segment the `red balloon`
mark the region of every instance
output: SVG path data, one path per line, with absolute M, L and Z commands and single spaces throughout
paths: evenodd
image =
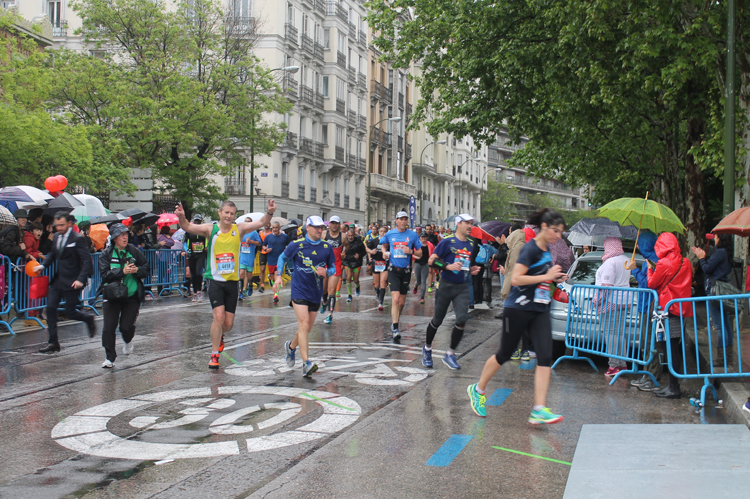
M 68 185 L 68 181 L 66 177 L 62 175 L 58 175 L 54 177 L 59 180 L 60 184 L 57 190 L 63 191 L 67 186 Z
M 45 181 L 45 187 L 50 193 L 56 191 L 60 190 L 60 180 L 56 177 L 48 177 Z

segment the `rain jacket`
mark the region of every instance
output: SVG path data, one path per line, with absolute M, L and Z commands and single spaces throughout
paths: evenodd
M 638 250 L 643 257 L 655 263 L 660 261 L 654 250 L 657 236 L 649 231 L 645 231 L 640 234 L 638 241 Z M 634 269 L 631 272 L 638 282 L 638 287 L 648 289 L 648 262 L 644 261 L 642 267 Z M 651 305 L 651 297 L 647 295 L 642 295 L 638 302 L 638 312 L 648 312 Z
M 670 300 L 680 298 L 687 298 L 691 297 L 692 275 L 693 270 L 690 261 L 682 256 L 676 236 L 671 233 L 662 233 L 657 239 L 654 250 L 659 259 L 656 269 L 649 269 L 647 279 L 649 288 L 657 290 L 660 308 L 663 308 Z M 673 304 L 668 311 L 671 315 L 687 317 L 693 317 L 692 306 L 683 306 L 681 315 L 679 304 Z

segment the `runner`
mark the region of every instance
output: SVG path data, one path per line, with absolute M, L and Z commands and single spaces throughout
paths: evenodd
M 387 231 L 385 227 L 381 227 L 377 236 L 371 238 L 367 245 L 367 251 L 372 262 L 373 282 L 378 303 L 378 310 L 382 312 L 385 293 L 385 288 L 387 284 L 387 271 L 385 259 L 382 253 L 382 245 L 380 241 L 385 235 Z
M 366 250 L 361 237 L 356 234 L 356 229 L 353 227 L 348 230 L 347 237 L 349 244 L 347 250 L 343 257 L 343 262 L 346 272 L 346 282 L 348 295 L 347 302 L 352 302 L 352 283 L 354 283 L 356 296 L 360 296 L 360 272 Z
M 260 273 L 259 282 L 259 293 L 264 293 L 265 289 L 264 287 L 266 276 L 267 255 L 265 251 L 261 250 L 259 258 Z M 258 231 L 260 238 L 262 242 L 264 241 L 266 236 L 271 234 L 272 231 L 270 222 L 263 227 L 263 229 Z
M 268 270 L 269 280 L 275 275 L 278 259 L 284 251 L 291 241 L 290 237 L 286 234 L 281 232 L 279 222 L 273 222 L 271 234 L 266 235 L 262 247 L 266 254 Z M 273 304 L 278 304 L 279 300 L 278 293 L 274 293 L 273 300 Z
M 186 233 L 185 238 L 185 243 L 188 253 L 188 264 L 191 277 L 189 284 L 192 284 L 193 293 L 192 302 L 201 302 L 203 299 L 202 294 L 203 276 L 206 260 L 206 238 L 203 236 Z M 200 214 L 193 215 L 193 224 L 200 224 L 203 220 Z
M 206 224 L 193 224 L 187 221 L 184 210 L 181 203 L 176 206 L 174 213 L 178 216 L 180 227 L 186 232 L 197 235 L 201 235 L 207 238 L 207 262 L 204 276 L 208 284 L 208 295 L 213 311 L 213 321 L 211 327 L 212 350 L 209 365 L 209 369 L 219 369 L 219 354 L 224 350 L 224 335 L 232 328 L 239 295 L 239 264 L 240 242 L 243 235 L 268 224 L 276 208 L 275 202 L 271 198 L 268 202 L 268 210 L 261 220 L 255 222 L 235 224 L 237 207 L 232 201 L 224 201 L 218 211 L 220 223 Z
M 243 300 L 243 293 L 249 298 L 253 292 L 252 283 L 256 253 L 256 249 L 261 246 L 261 240 L 257 231 L 252 231 L 243 236 L 241 243 L 240 266 L 240 275 L 241 287 L 239 295 L 239 300 Z M 244 222 L 252 222 L 252 218 L 248 216 L 244 220 Z
M 559 282 L 566 280 L 567 276 L 558 265 L 553 266 L 548 246 L 561 238 L 565 225 L 563 217 L 548 207 L 533 214 L 528 222 L 542 228 L 535 238 L 524 245 L 514 266 L 511 279 L 512 289 L 504 305 L 504 318 L 505 324 L 498 353 L 486 361 L 478 383 L 473 384 L 468 387 L 472 410 L 479 416 L 486 417 L 485 392 L 488 383 L 505 362 L 509 360 L 523 333 L 528 332 L 532 337 L 536 347 L 537 359 L 534 387 L 534 403 L 529 419 L 530 424 L 550 424 L 562 421 L 564 417 L 552 413 L 545 405 L 551 376 L 552 344 L 550 309 L 550 285 L 552 281 Z
M 475 276 L 480 270 L 479 266 L 470 266 L 470 259 L 476 243 L 468 237 L 473 226 L 474 218 L 467 214 L 460 214 L 455 217 L 456 232 L 454 236 L 444 238 L 437 246 L 429 259 L 429 265 L 442 270 L 443 284 L 436 293 L 434 314 L 426 330 L 426 339 L 422 354 L 422 362 L 425 367 L 432 367 L 432 342 L 452 302 L 456 318 L 454 327 L 452 331 L 450 346 L 442 360 L 449 368 L 455 370 L 460 368 L 455 355 L 455 351 L 464 333 L 464 327 L 468 319 L 469 293 L 469 284 L 466 278 L 468 273 Z
M 336 270 L 334 274 L 324 278 L 323 288 L 324 292 L 322 298 L 320 313 L 325 313 L 327 307 L 329 311 L 329 314 L 324 321 L 325 324 L 332 324 L 332 316 L 336 301 L 336 291 L 338 282 L 341 277 L 343 272 L 342 253 L 349 244 L 348 238 L 344 238 L 340 230 L 341 219 L 337 216 L 332 216 L 329 221 L 329 225 L 322 239 L 329 244 L 333 251 L 335 259 L 335 266 Z
M 292 306 L 298 321 L 298 327 L 294 339 L 285 343 L 286 362 L 289 367 L 294 367 L 296 348 L 299 346 L 303 364 L 302 372 L 304 377 L 310 377 L 319 367 L 310 361 L 308 355 L 309 346 L 308 335 L 313 326 L 323 292 L 323 278 L 332 276 L 336 271 L 334 252 L 328 243 L 321 241 L 321 235 L 325 227 L 323 219 L 317 216 L 310 216 L 306 221 L 307 231 L 306 236 L 289 244 L 279 259 L 275 275 L 274 293 L 278 293 L 283 284 L 282 276 L 285 265 L 293 265 L 291 299 Z
M 414 271 L 416 282 L 413 291 L 414 295 L 420 292 L 420 303 L 425 304 L 425 294 L 427 287 L 428 276 L 431 270 L 428 263 L 430 257 L 434 251 L 434 246 L 428 241 L 427 234 L 423 232 L 420 236 L 420 241 L 422 244 L 423 249 L 422 256 L 419 258 L 413 257 L 414 261 Z
M 391 330 L 394 340 L 400 340 L 399 325 L 399 320 L 408 293 L 411 276 L 411 254 L 420 259 L 422 252 L 422 245 L 414 231 L 408 229 L 408 214 L 402 210 L 396 214 L 396 228 L 388 232 L 381 239 L 383 255 L 388 263 L 388 282 L 390 287 L 392 300 L 391 313 L 392 321 Z

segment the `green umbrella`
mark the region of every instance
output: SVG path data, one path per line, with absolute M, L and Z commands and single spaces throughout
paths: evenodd
M 671 209 L 655 201 L 641 198 L 620 198 L 607 204 L 599 210 L 597 216 L 618 222 L 622 226 L 634 226 L 640 229 L 647 229 L 656 234 L 663 232 L 675 232 L 684 233 L 686 229 L 679 219 Z

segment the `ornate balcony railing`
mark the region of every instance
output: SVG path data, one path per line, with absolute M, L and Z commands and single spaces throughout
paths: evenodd
M 341 67 L 342 69 L 346 69 L 346 56 L 343 52 L 337 51 L 337 65 Z
M 391 147 L 392 145 L 392 134 L 390 133 L 383 133 L 383 144 L 387 147 Z
M 290 186 L 288 181 L 282 181 L 281 184 L 281 197 L 284 198 L 288 198 L 289 196 L 289 188 Z
M 310 201 L 313 202 L 317 202 L 317 188 L 313 187 L 311 187 L 310 190 Z
M 306 103 L 310 105 L 310 106 L 314 106 L 315 102 L 313 90 L 311 88 L 301 84 L 300 91 L 300 100 L 302 103 Z
M 392 104 L 393 98 L 393 92 L 391 88 L 389 87 L 385 87 L 383 84 L 382 89 L 382 99 L 385 103 L 390 104 Z
M 290 43 L 298 47 L 298 31 L 296 27 L 289 23 L 285 23 L 285 39 Z
M 348 69 L 348 76 L 349 80 L 352 84 L 356 84 L 357 82 L 357 70 L 353 66 L 349 66 Z
M 381 83 L 375 80 L 371 80 L 371 95 L 372 99 L 376 100 L 380 100 L 382 97 L 382 91 L 383 87 L 382 87 Z
M 67 36 L 68 23 L 67 20 L 56 21 L 51 23 L 54 37 L 60 37 Z
M 297 195 L 298 200 L 303 201 L 305 200 L 305 186 L 303 185 L 298 185 L 298 197 Z
M 324 61 L 324 50 L 322 45 L 316 42 L 314 44 L 314 51 L 313 55 L 315 59 L 317 59 L 322 62 Z
M 313 140 L 305 137 L 300 137 L 299 142 L 299 152 L 313 156 L 315 153 L 314 148 L 314 144 Z
M 344 148 L 340 146 L 336 146 L 335 149 L 335 159 L 340 162 L 344 162 Z
M 366 77 L 364 74 L 360 73 L 358 75 L 358 86 L 363 87 L 361 88 L 366 89 L 367 87 L 366 81 Z
M 243 177 L 238 178 L 234 177 L 225 177 L 224 181 L 225 187 L 225 193 L 229 195 L 245 195 L 246 191 L 245 186 L 245 178 Z
M 357 169 L 361 171 L 365 171 L 366 169 L 366 162 L 365 158 L 357 158 Z
M 347 164 L 348 168 L 355 170 L 357 169 L 357 157 L 350 153 L 347 159 Z
M 355 199 L 355 210 L 360 210 L 360 198 L 358 197 L 356 198 Z
M 297 134 L 293 132 L 287 131 L 285 140 L 284 145 L 284 147 L 293 149 L 297 149 L 298 138 Z
M 349 37 L 354 41 L 358 40 L 357 39 L 357 31 L 356 27 L 354 23 L 349 22 Z
M 322 110 L 324 109 L 324 99 L 323 95 L 319 92 L 315 92 L 314 99 L 314 107 L 318 108 Z
M 359 44 L 366 47 L 367 43 L 367 32 L 366 34 L 365 30 L 360 30 L 359 33 Z
M 336 99 L 336 112 L 342 116 L 346 116 L 346 106 L 344 101 L 339 99 Z
M 348 13 L 346 9 L 340 4 L 337 4 L 336 9 L 336 13 L 337 17 L 345 23 L 348 23 Z
M 298 83 L 291 75 L 287 75 L 284 79 L 283 83 L 283 87 L 284 91 L 288 93 L 291 97 L 298 98 Z
M 312 55 L 314 54 L 314 45 L 313 41 L 311 37 L 305 34 L 302 34 L 301 39 L 301 48 L 305 51 Z
M 314 142 L 314 150 L 315 158 L 319 160 L 323 160 L 323 153 L 325 145 L 325 144 L 321 142 Z
M 228 35 L 235 38 L 241 38 L 250 37 L 255 34 L 255 18 L 251 17 L 229 15 L 225 19 L 225 24 L 228 29 Z
M 335 193 L 334 196 L 334 205 L 336 206 L 340 206 L 340 197 L 341 199 L 340 193 Z
M 412 146 L 411 144 L 407 142 L 405 148 L 405 156 L 407 160 L 413 157 L 412 154 Z
M 349 109 L 348 114 L 348 124 L 352 126 L 352 127 L 356 127 L 358 121 L 358 117 L 357 113 Z
M 350 196 L 348 195 L 344 195 L 344 205 L 343 207 L 348 209 L 350 204 Z
M 326 15 L 326 4 L 325 0 L 315 0 L 314 10 L 318 12 L 324 16 Z

